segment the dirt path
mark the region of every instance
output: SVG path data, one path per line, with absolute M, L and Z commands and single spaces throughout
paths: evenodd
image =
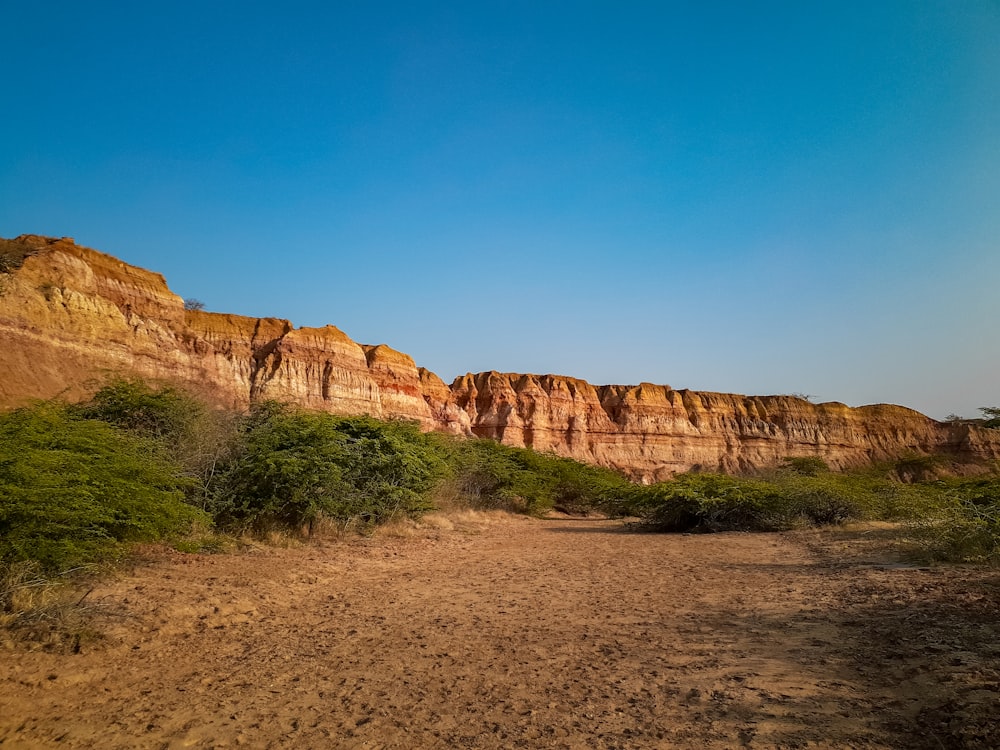
M 243 555 L 200 556 L 171 553 L 93 592 L 91 598 L 130 615 L 104 623 L 105 639 L 84 645 L 79 654 L 0 652 L 0 747 L 196 748 L 696 748 L 771 747 L 885 748 L 996 747 L 1000 742 L 1000 653 L 997 577 L 991 572 L 908 568 L 884 563 L 867 545 L 871 537 L 824 534 L 676 536 L 622 533 L 617 522 L 528 519 L 479 515 L 412 534 L 294 549 L 266 549 Z

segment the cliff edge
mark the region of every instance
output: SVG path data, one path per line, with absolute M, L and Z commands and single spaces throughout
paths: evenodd
M 480 436 L 607 466 L 644 480 L 662 479 L 691 468 L 736 471 L 774 465 L 788 456 L 815 455 L 840 468 L 912 453 L 946 453 L 970 461 L 1000 459 L 1000 431 L 941 423 L 901 406 L 881 405 L 853 408 L 837 403 L 815 404 L 790 396 L 750 396 L 675 390 L 666 385 L 596 386 L 571 377 L 490 372 L 460 376 L 450 386 L 407 356 L 384 345 L 359 345 L 336 327 L 297 328 L 285 319 L 248 317 L 185 309 L 184 301 L 169 289 L 163 277 L 65 239 L 25 235 L 0 244 L 0 406 L 9 407 L 35 398 L 83 397 L 110 373 L 133 374 L 152 379 L 176 381 L 227 407 L 243 408 L 260 399 L 275 399 L 330 412 L 416 420 L 423 429 Z

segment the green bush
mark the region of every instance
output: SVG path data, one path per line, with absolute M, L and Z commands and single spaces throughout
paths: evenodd
M 784 501 L 770 483 L 760 480 L 741 479 L 720 474 L 684 474 L 670 481 L 647 486 L 634 487 L 623 510 L 625 514 L 639 517 L 644 527 L 650 530 L 673 532 L 683 531 L 710 532 L 732 530 L 765 531 L 783 528 L 788 524 L 788 512 Z
M 0 415 L 0 559 L 5 563 L 35 560 L 51 573 L 119 553 L 125 543 L 143 540 L 157 540 L 183 531 L 208 518 L 183 501 L 185 481 L 176 466 L 145 439 L 127 434 L 99 421 L 82 418 L 63 405 L 48 403 Z
M 140 436 L 160 440 L 173 447 L 190 438 L 204 412 L 204 407 L 189 395 L 173 386 L 152 387 L 140 379 L 117 378 L 108 383 L 96 392 L 90 400 L 75 409 L 84 418 L 96 419 L 116 426 Z
M 614 507 L 614 514 L 637 516 L 648 529 L 666 531 L 774 530 L 806 525 L 831 525 L 853 520 L 907 520 L 935 515 L 947 501 L 933 486 L 895 482 L 875 471 L 844 473 L 802 471 L 794 465 L 757 479 L 714 474 L 684 474 L 669 481 L 647 486 L 633 486 Z
M 581 463 L 575 460 L 504 445 L 488 439 L 457 439 L 452 442 L 447 458 L 460 493 L 471 507 L 483 509 L 503 509 L 540 515 L 554 508 L 571 513 L 582 513 L 608 505 L 630 485 L 622 476 L 610 470 Z
M 117 378 L 105 384 L 89 401 L 72 408 L 81 416 L 103 421 L 143 438 L 149 438 L 181 466 L 186 476 L 192 479 L 187 489 L 189 502 L 206 508 L 217 470 L 235 449 L 238 415 L 228 411 L 210 408 L 185 391 L 170 385 L 154 387 L 139 379 Z
M 829 468 L 824 460 L 816 456 L 800 456 L 796 457 L 787 457 L 784 462 L 784 466 L 795 473 L 807 476 L 816 476 L 819 474 L 828 472 Z
M 992 407 L 980 407 L 984 419 L 982 426 L 993 429 L 1000 429 L 1000 407 L 990 406 Z
M 1000 566 L 1000 479 L 993 476 L 984 478 L 958 479 L 935 482 L 933 489 L 937 502 L 936 513 L 926 512 L 917 522 L 915 535 L 918 556 L 931 560 L 980 563 Z
M 399 514 L 418 513 L 431 508 L 425 494 L 446 470 L 432 444 L 414 425 L 403 423 L 382 423 L 366 417 L 347 417 L 297 410 L 270 402 L 256 406 L 244 422 L 242 434 L 231 458 L 220 468 L 212 489 L 212 508 L 219 523 L 225 528 L 262 530 L 276 526 L 294 529 L 313 524 L 320 517 L 377 524 Z
M 919 512 L 918 490 L 874 473 L 857 472 L 847 473 L 830 473 L 811 476 L 790 474 L 771 477 L 777 493 L 783 498 L 790 521 L 800 520 L 810 525 L 838 524 L 850 520 L 905 519 Z

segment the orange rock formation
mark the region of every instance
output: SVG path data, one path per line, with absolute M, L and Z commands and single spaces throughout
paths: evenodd
M 791 455 L 816 455 L 838 468 L 909 453 L 948 453 L 970 459 L 1000 459 L 1000 431 L 940 423 L 907 408 L 885 405 L 851 408 L 839 403 L 816 404 L 789 396 L 753 397 L 672 389 L 666 385 L 596 386 L 571 377 L 486 373 L 464 375 L 450 386 L 407 356 L 388 347 L 358 345 L 336 327 L 295 328 L 289 321 L 186 310 L 182 299 L 170 291 L 163 277 L 75 243 L 71 240 L 24 235 L 3 245 L 25 255 L 22 265 L 0 275 L 0 405 L 11 406 L 32 398 L 81 397 L 111 372 L 183 383 L 226 407 L 245 407 L 253 401 L 272 398 L 331 412 L 416 420 L 426 429 L 486 437 L 615 468 L 641 479 L 660 479 L 694 467 L 732 471 L 772 465 Z

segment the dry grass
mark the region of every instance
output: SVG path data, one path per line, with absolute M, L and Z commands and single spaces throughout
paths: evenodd
M 87 599 L 93 590 L 91 582 L 96 571 L 77 569 L 52 578 L 43 575 L 36 563 L 21 562 L 5 565 L 0 571 L 0 629 L 5 647 L 10 648 L 18 644 L 34 649 L 57 650 L 78 653 L 85 644 L 101 638 L 100 633 L 94 622 L 97 614 L 107 614 L 107 607 Z
M 530 521 L 527 517 L 502 510 L 483 510 L 456 507 L 445 510 L 440 510 L 425 514 L 417 518 L 399 517 L 376 528 L 374 535 L 383 538 L 421 538 L 430 536 L 435 537 L 445 534 L 454 533 L 465 535 L 477 535 L 490 527 Z

